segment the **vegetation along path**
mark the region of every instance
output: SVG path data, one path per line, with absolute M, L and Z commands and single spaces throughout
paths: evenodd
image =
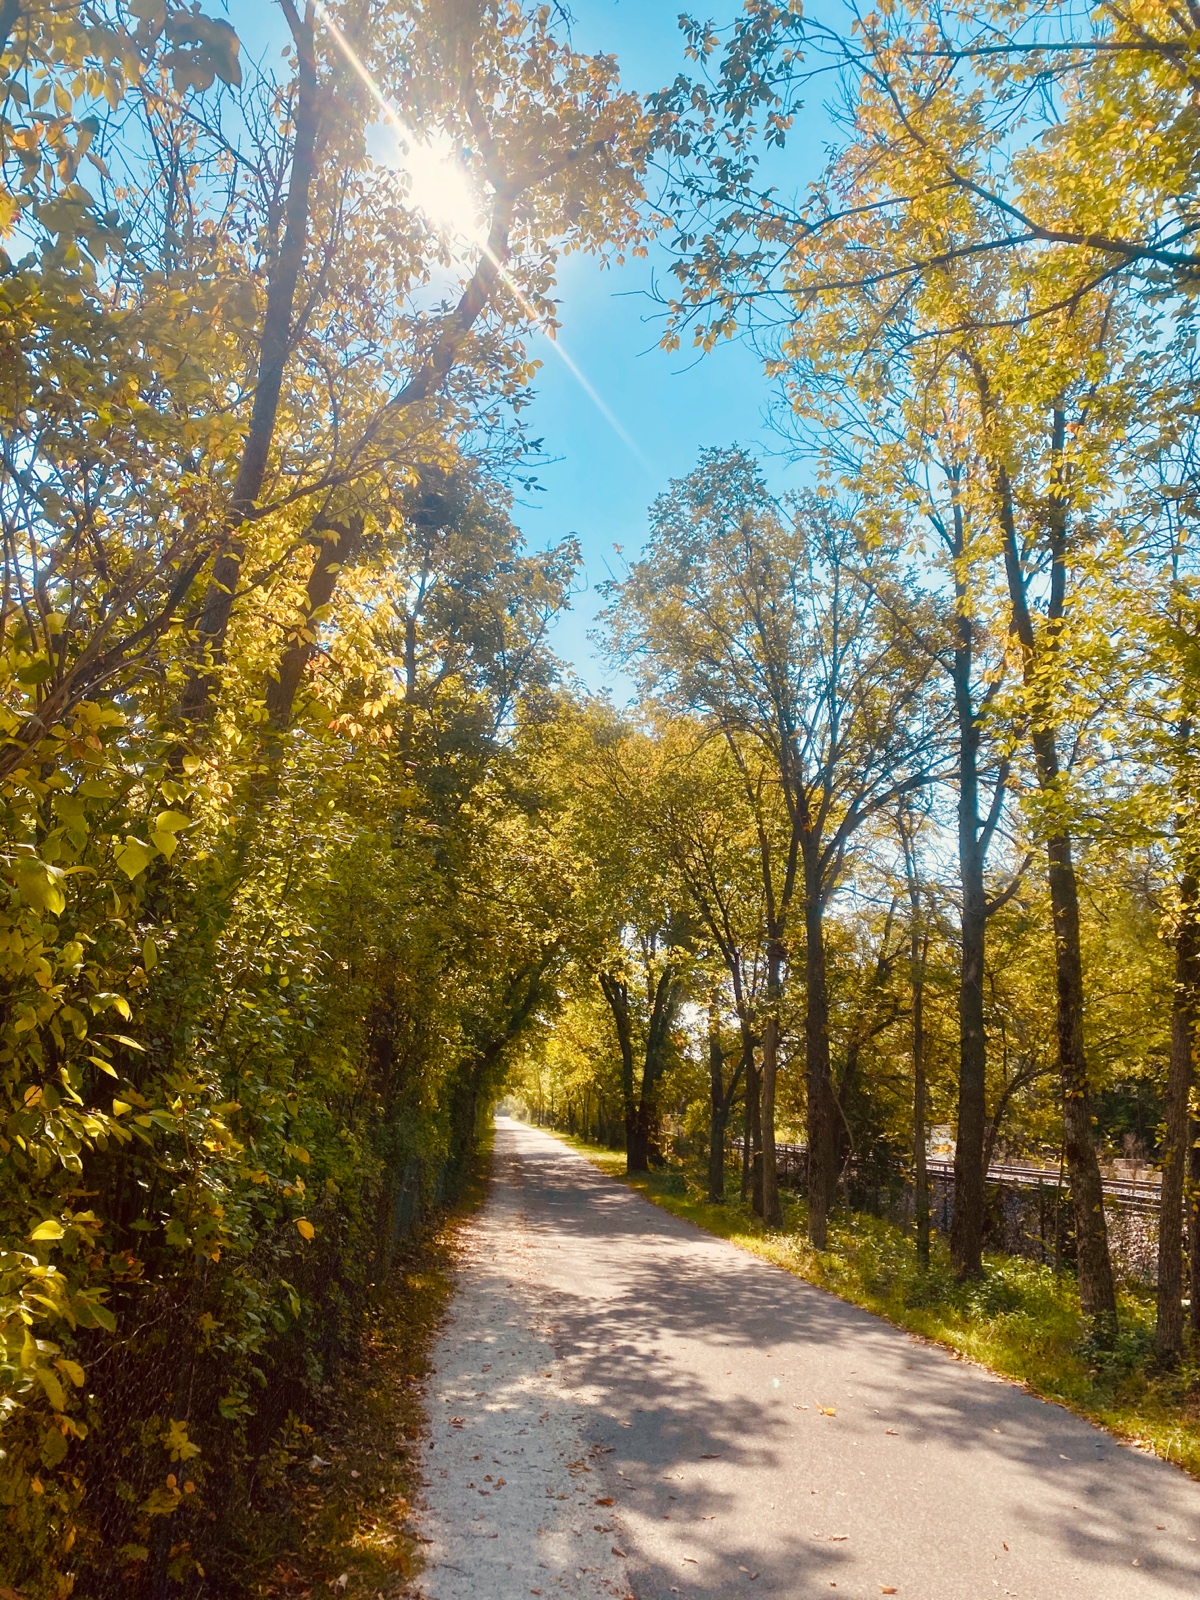
M 507 1600 L 530 1596 L 821 1596 L 962 1600 L 1009 1594 L 1028 1600 L 1135 1600 L 1200 1593 L 1200 1485 L 1066 1412 L 964 1363 L 652 1206 L 543 1132 L 500 1119 L 490 1200 L 475 1223 L 474 1248 L 434 1365 L 422 1533 L 433 1542 L 422 1586 L 429 1600 Z

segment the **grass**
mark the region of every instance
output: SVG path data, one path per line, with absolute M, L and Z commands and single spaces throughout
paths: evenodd
M 451 1295 L 461 1228 L 484 1197 L 484 1158 L 467 1193 L 452 1213 L 406 1242 L 387 1291 L 373 1311 L 358 1360 L 340 1373 L 324 1424 L 317 1430 L 297 1427 L 293 1437 L 284 1441 L 269 1471 L 277 1509 L 262 1529 L 258 1580 L 248 1587 L 255 1600 L 402 1600 L 422 1566 L 421 1545 L 409 1526 L 410 1508 L 422 1480 L 417 1445 L 427 1421 L 420 1397 L 436 1337 Z
M 735 1197 L 718 1206 L 705 1201 L 703 1187 L 678 1167 L 638 1177 L 625 1174 L 623 1154 L 557 1134 L 604 1172 L 628 1184 L 652 1203 L 924 1338 L 1022 1385 L 1032 1393 L 1065 1406 L 1200 1478 L 1200 1345 L 1194 1345 L 1189 1360 L 1171 1372 L 1156 1370 L 1153 1355 L 1154 1310 L 1152 1293 L 1125 1289 L 1120 1296 L 1120 1332 L 1114 1349 L 1101 1352 L 1089 1343 L 1073 1276 L 1014 1256 L 988 1255 L 982 1280 L 958 1284 L 951 1271 L 945 1239 L 934 1236 L 929 1272 L 919 1271 L 913 1237 L 895 1224 L 860 1213 L 830 1223 L 830 1249 L 816 1252 L 804 1238 L 806 1209 L 802 1201 L 784 1196 L 785 1228 L 769 1233 L 747 1205 Z

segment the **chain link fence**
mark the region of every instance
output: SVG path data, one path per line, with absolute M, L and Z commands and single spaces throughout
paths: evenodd
M 1075 1260 L 1074 1221 L 1069 1184 L 1064 1171 L 1016 1163 L 992 1163 L 986 1187 L 985 1248 L 1060 1267 Z M 1114 1270 L 1122 1282 L 1151 1286 L 1156 1281 L 1160 1198 L 1159 1183 L 1151 1179 L 1106 1176 L 1103 1181 L 1106 1215 Z M 897 1161 L 851 1159 L 844 1172 L 843 1189 L 849 1205 L 909 1226 L 914 1220 L 915 1198 L 911 1171 Z M 955 1202 L 953 1161 L 931 1157 L 927 1162 L 932 1226 L 948 1234 Z M 803 1193 L 807 1182 L 807 1151 L 804 1145 L 784 1143 L 776 1146 L 780 1187 Z M 732 1142 L 740 1164 L 741 1139 Z

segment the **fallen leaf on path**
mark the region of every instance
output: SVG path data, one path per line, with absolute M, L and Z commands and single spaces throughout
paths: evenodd
M 827 1537 L 830 1542 L 843 1542 L 848 1539 L 848 1535 L 831 1535 Z
M 898 1436 L 897 1430 L 889 1429 L 885 1429 L 885 1434 L 893 1436 Z
M 807 1405 L 799 1404 L 794 1404 L 794 1409 L 806 1410 L 808 1407 Z
M 693 1564 L 698 1564 L 697 1558 L 683 1558 L 683 1562 Z
M 708 1460 L 716 1460 L 721 1458 L 719 1454 L 715 1453 L 706 1453 L 701 1455 L 701 1459 Z
M 619 1558 L 623 1559 L 627 1559 L 627 1553 L 623 1550 L 615 1546 L 611 1547 L 611 1549 L 613 1554 Z
M 449 1419 L 449 1423 L 451 1426 L 460 1428 L 464 1425 L 465 1419 L 461 1417 L 453 1417 Z
M 602 1506 L 612 1506 L 615 1502 L 613 1497 L 602 1497 L 595 1500 L 595 1504 Z
M 832 1417 L 836 1415 L 836 1409 L 833 1407 L 828 1407 L 818 1406 L 817 1409 L 821 1414 Z
M 894 1594 L 898 1592 L 895 1586 L 884 1585 L 880 1584 L 880 1592 L 884 1594 Z

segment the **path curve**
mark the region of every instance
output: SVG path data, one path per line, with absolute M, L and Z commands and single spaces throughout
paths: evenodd
M 906 1600 L 978 1600 L 1009 1594 L 1027 1600 L 1179 1600 L 1200 1595 L 1200 1484 L 1084 1422 L 654 1207 L 546 1134 L 499 1118 L 490 1198 L 470 1227 L 461 1284 L 434 1360 L 421 1525 L 431 1564 L 419 1583 L 427 1600 L 523 1600 L 523 1596 L 703 1600 L 762 1596 L 866 1600 L 891 1592 Z

